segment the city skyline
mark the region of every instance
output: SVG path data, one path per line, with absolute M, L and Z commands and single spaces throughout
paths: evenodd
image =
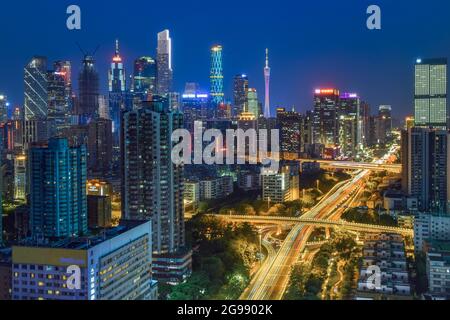
M 150 3 L 136 0 L 126 4 L 113 0 L 107 5 L 80 0 L 75 4 L 44 1 L 21 8 L 15 3 L 4 5 L 0 14 L 0 36 L 6 49 L 0 51 L 0 300 L 106 300 L 215 301 L 450 300 L 450 123 L 448 99 L 448 57 L 450 53 L 450 36 L 443 34 L 450 24 L 443 12 L 450 10 L 450 3 L 435 3 L 420 8 L 421 0 L 407 6 L 382 0 L 376 5 L 368 0 L 338 3 L 326 0 L 320 4 L 264 3 L 237 3 L 212 4 L 203 0 L 192 3 Z M 178 309 L 177 315 L 209 315 L 220 310 L 186 304 Z M 265 314 L 239 303 L 230 307 L 229 315 Z
M 427 33 L 438 28 L 445 29 L 448 24 L 438 13 L 430 24 L 416 26 L 410 21 L 413 14 L 426 16 L 437 7 L 432 3 L 419 13 L 406 11 L 400 5 L 381 2 L 383 10 L 383 29 L 374 34 L 365 28 L 365 4 L 330 4 L 324 8 L 311 4 L 298 7 L 298 22 L 282 21 L 270 30 L 261 22 L 250 24 L 255 19 L 250 16 L 240 26 L 230 28 L 229 32 L 219 26 L 210 31 L 203 30 L 197 22 L 187 26 L 182 22 L 178 23 L 165 9 L 164 4 L 150 21 L 135 21 L 140 26 L 132 31 L 125 24 L 117 23 L 109 26 L 108 32 L 102 16 L 93 22 L 93 13 L 99 5 L 78 1 L 83 13 L 83 27 L 81 31 L 71 33 L 63 26 L 58 29 L 58 19 L 45 22 L 41 30 L 58 39 L 58 45 L 52 45 L 31 37 L 38 30 L 31 30 L 27 24 L 18 26 L 5 37 L 4 45 L 12 50 L 0 53 L 1 66 L 8 81 L 1 80 L 0 87 L 13 105 L 23 105 L 21 74 L 22 69 L 34 54 L 46 55 L 50 61 L 64 59 L 73 63 L 75 73 L 79 69 L 82 56 L 74 43 L 79 42 L 85 50 L 90 51 L 100 44 L 100 49 L 95 58 L 100 79 L 102 93 L 106 94 L 109 61 L 115 52 L 111 49 L 116 38 L 120 40 L 126 69 L 130 71 L 134 60 L 141 56 L 153 56 L 156 60 L 157 33 L 167 28 L 172 32 L 173 48 L 174 90 L 181 93 L 186 82 L 198 82 L 206 91 L 209 86 L 209 48 L 215 44 L 221 44 L 224 49 L 225 92 L 227 101 L 232 101 L 233 75 L 244 73 L 249 75 L 252 84 L 260 93 L 264 93 L 264 75 L 260 72 L 264 65 L 264 49 L 270 48 L 272 73 L 271 90 L 272 114 L 278 106 L 291 109 L 294 104 L 297 110 L 304 112 L 313 106 L 313 92 L 316 87 L 336 87 L 349 92 L 356 92 L 371 105 L 373 112 L 379 105 L 392 104 L 395 117 L 401 118 L 412 113 L 413 100 L 410 93 L 414 88 L 414 74 L 410 71 L 417 58 L 445 57 L 450 50 L 450 46 L 441 33 L 431 33 L 428 40 L 437 44 L 432 46 L 421 45 L 408 41 L 413 33 Z M 41 12 L 55 13 L 64 6 L 44 1 L 40 7 L 31 4 L 23 15 L 33 17 Z M 304 11 L 318 12 L 317 17 L 325 16 L 319 29 L 311 30 L 306 24 L 315 22 Z M 327 51 L 308 45 L 313 39 L 327 38 Z M 197 9 L 180 9 L 172 8 L 174 16 L 182 14 L 199 14 Z M 243 39 L 236 37 L 239 28 L 256 36 Z M 236 19 L 249 13 L 250 8 L 244 5 L 241 11 L 233 14 Z M 206 15 L 211 10 L 200 2 L 197 8 Z M 345 23 L 339 24 L 337 11 L 348 18 Z M 20 45 L 12 39 L 25 37 L 30 40 Z M 9 17 L 5 15 L 0 24 L 8 24 Z M 262 6 L 254 8 L 255 13 L 262 11 Z M 16 4 L 8 4 L 13 11 Z M 224 14 L 229 13 L 229 9 L 224 7 Z M 100 8 L 106 12 L 111 8 Z M 140 13 L 133 12 L 138 19 Z M 129 13 L 126 6 L 124 15 Z M 144 3 L 135 4 L 145 7 Z M 424 50 L 430 46 L 433 50 Z M 21 53 L 12 55 L 17 50 Z M 348 67 L 355 71 L 348 72 Z

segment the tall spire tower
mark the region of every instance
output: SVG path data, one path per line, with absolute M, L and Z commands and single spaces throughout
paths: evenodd
M 269 66 L 269 49 L 266 49 L 266 64 L 264 69 L 265 81 L 265 106 L 264 117 L 266 118 L 270 118 L 271 116 L 270 103 L 270 82 L 271 70 Z

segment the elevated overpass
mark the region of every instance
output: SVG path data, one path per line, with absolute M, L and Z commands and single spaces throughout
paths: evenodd
M 395 173 L 402 173 L 402 165 L 398 164 L 385 164 L 367 163 L 347 161 L 338 161 L 320 160 L 302 159 L 298 159 L 298 161 L 303 162 L 316 162 L 320 164 L 322 169 L 337 169 L 360 170 L 383 171 L 387 171 Z
M 227 215 L 214 215 L 229 221 L 236 222 L 246 222 L 254 224 L 302 224 L 307 226 L 326 227 L 340 228 L 351 231 L 374 233 L 391 233 L 400 234 L 404 236 L 413 236 L 413 230 L 404 228 L 393 227 L 377 225 L 365 224 L 348 222 L 341 220 L 337 221 L 315 218 L 293 218 L 289 217 L 253 216 Z

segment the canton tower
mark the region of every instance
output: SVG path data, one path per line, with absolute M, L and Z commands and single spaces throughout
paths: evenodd
M 264 116 L 265 118 L 269 118 L 271 117 L 270 104 L 270 82 L 271 70 L 269 66 L 269 49 L 266 49 L 266 65 L 264 69 L 265 81 L 265 107 Z

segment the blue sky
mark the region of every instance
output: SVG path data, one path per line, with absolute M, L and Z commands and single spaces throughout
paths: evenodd
M 391 104 L 396 115 L 402 117 L 412 112 L 413 78 L 414 61 L 418 57 L 447 57 L 450 53 L 450 1 L 442 0 L 415 1 L 389 0 L 255 1 L 207 1 L 203 0 L 183 1 L 139 1 L 59 0 L 19 1 L 2 2 L 0 14 L 0 93 L 7 94 L 14 105 L 23 105 L 23 67 L 33 55 L 46 55 L 51 60 L 68 59 L 74 62 L 74 83 L 82 56 L 76 45 L 78 41 L 87 51 L 101 45 L 96 57 L 98 70 L 101 75 L 103 93 L 107 90 L 107 70 L 114 48 L 114 39 L 119 38 L 129 74 L 134 59 L 139 56 L 155 54 L 157 32 L 167 28 L 171 30 L 174 48 L 175 90 L 182 91 L 186 82 L 197 82 L 208 90 L 209 49 L 212 44 L 223 44 L 226 90 L 227 99 L 231 99 L 232 77 L 241 72 L 250 76 L 250 85 L 257 88 L 262 101 L 263 86 L 264 49 L 268 47 L 271 53 L 272 81 L 272 106 L 296 107 L 303 112 L 311 108 L 314 88 L 333 86 L 345 91 L 357 92 L 375 108 L 378 104 Z M 80 5 L 82 12 L 82 31 L 69 31 L 66 27 L 66 8 L 71 4 Z M 366 27 L 366 8 L 373 3 L 382 8 L 382 31 L 369 31 Z

